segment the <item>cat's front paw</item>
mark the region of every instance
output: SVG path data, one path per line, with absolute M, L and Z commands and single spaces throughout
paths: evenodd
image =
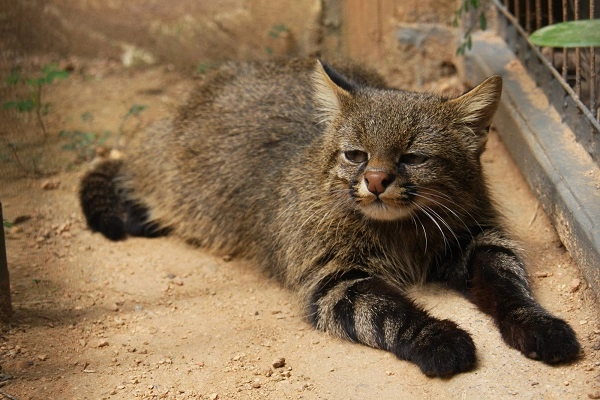
M 500 330 L 505 341 L 510 345 L 520 351 L 529 358 L 538 359 L 549 364 L 553 364 L 572 361 L 579 356 L 581 350 L 574 331 L 565 321 L 550 315 L 531 312 L 531 315 L 522 315 L 515 318 L 507 318 L 500 325 Z M 522 311 L 524 314 L 528 311 Z
M 423 373 L 429 376 L 446 377 L 459 373 L 469 371 L 475 366 L 476 360 L 476 349 L 473 341 L 471 337 L 468 333 L 457 326 L 454 322 L 447 320 L 441 320 L 425 326 L 413 342 L 413 357 L 410 359 L 419 366 Z

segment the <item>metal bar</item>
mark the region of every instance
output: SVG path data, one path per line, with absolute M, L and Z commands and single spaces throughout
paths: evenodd
M 599 119 L 597 104 L 596 91 L 597 78 L 595 58 L 595 48 L 590 46 L 590 56 L 589 63 L 590 77 L 589 81 L 590 89 L 590 110 L 593 116 Z M 590 19 L 594 19 L 595 13 L 595 0 L 589 0 L 590 14 Z
M 575 47 L 575 92 L 579 98 L 581 96 L 581 51 L 579 47 Z M 579 17 L 579 0 L 574 0 L 574 20 L 578 21 Z
M 535 8 L 536 26 L 536 30 L 541 28 L 542 26 L 542 9 L 541 0 L 535 0 Z
M 562 78 L 566 83 L 567 79 L 567 75 L 568 65 L 567 66 L 568 58 L 568 52 L 567 48 L 563 48 L 563 55 L 562 74 Z M 567 21 L 567 0 L 562 0 L 562 20 L 563 22 Z
M 528 34 L 532 32 L 531 23 L 531 4 L 530 0 L 526 0 L 525 3 L 526 10 L 525 11 L 526 15 L 525 28 Z
M 589 121 L 591 125 L 595 128 L 597 132 L 600 132 L 600 124 L 591 113 L 587 106 L 583 104 L 574 91 L 568 84 L 566 80 L 562 79 L 561 75 L 541 53 L 539 49 L 532 45 L 530 45 L 530 49 L 544 65 L 545 64 L 549 71 L 554 77 L 566 93 L 571 97 L 574 104 Z M 511 23 L 518 34 L 527 39 L 527 34 L 519 24 L 515 17 L 511 14 L 507 8 L 497 0 L 492 0 L 502 15 Z M 564 4 L 567 0 L 563 0 Z

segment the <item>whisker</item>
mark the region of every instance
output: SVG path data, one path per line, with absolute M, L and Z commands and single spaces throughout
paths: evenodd
M 438 214 L 435 210 L 430 207 L 424 206 L 427 210 L 437 217 L 437 218 L 448 230 L 451 233 L 455 240 L 462 255 L 462 251 L 461 244 L 457 236 L 452 228 L 447 222 L 447 221 Z
M 444 242 L 444 246 L 445 248 L 449 247 L 449 244 L 445 234 L 442 228 L 432 215 L 421 205 L 417 203 L 414 203 L 419 209 L 422 212 L 436 225 L 442 236 L 442 238 Z
M 461 213 L 470 218 L 477 226 L 480 230 L 484 230 L 478 219 L 473 216 L 467 209 L 459 204 L 455 201 L 448 195 L 440 191 L 433 188 L 415 185 L 413 188 L 418 190 L 420 193 L 424 193 L 430 196 L 435 197 L 442 200 L 446 200 L 448 202 L 454 207 L 461 211 Z M 440 205 L 444 205 L 441 202 Z M 429 200 L 433 201 L 431 198 Z
M 444 204 L 433 199 L 418 193 L 413 193 L 414 196 L 418 197 L 423 198 L 441 207 L 452 214 L 466 229 L 469 233 L 472 238 L 473 236 L 471 232 L 471 231 L 462 218 L 453 210 Z M 447 212 L 446 215 L 448 215 Z

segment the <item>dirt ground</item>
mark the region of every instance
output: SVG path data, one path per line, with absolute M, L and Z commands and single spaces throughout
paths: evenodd
M 474 336 L 479 360 L 476 370 L 447 379 L 431 379 L 422 375 L 417 367 L 382 351 L 342 341 L 313 330 L 303 319 L 295 296 L 242 260 L 216 258 L 173 238 L 133 239 L 115 244 L 87 230 L 76 198 L 78 179 L 89 165 L 88 159 L 95 143 L 82 142 L 83 131 L 102 138 L 104 130 L 112 132 L 105 145 L 114 146 L 120 129 L 123 139 L 157 119 L 172 114 L 199 77 L 182 77 L 167 66 L 130 70 L 108 62 L 82 63 L 72 59 L 61 64 L 75 69 L 69 78 L 45 88 L 44 99 L 52 104 L 45 120 L 49 136 L 43 140 L 34 116 L 3 111 L 0 118 L 0 193 L 5 219 L 16 223 L 11 229 L 5 227 L 15 318 L 0 338 L 0 399 L 27 399 L 444 399 L 600 399 L 600 316 L 595 298 L 496 135 L 492 134 L 483 160 L 497 199 L 529 255 L 530 273 L 536 296 L 547 309 L 571 322 L 583 346 L 583 357 L 573 364 L 553 367 L 528 359 L 504 344 L 490 319 L 458 295 L 436 285 L 415 290 L 415 297 L 435 315 L 453 319 Z M 147 106 L 138 116 L 125 117 L 133 105 Z

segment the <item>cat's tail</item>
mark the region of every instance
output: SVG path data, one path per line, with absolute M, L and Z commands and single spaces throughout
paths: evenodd
M 127 233 L 124 220 L 125 212 L 125 208 L 118 189 L 116 180 L 123 165 L 123 160 L 111 160 L 103 161 L 85 175 L 81 180 L 79 194 L 80 203 L 88 225 L 92 231 L 99 232 L 109 239 L 115 241 L 126 239 Z

